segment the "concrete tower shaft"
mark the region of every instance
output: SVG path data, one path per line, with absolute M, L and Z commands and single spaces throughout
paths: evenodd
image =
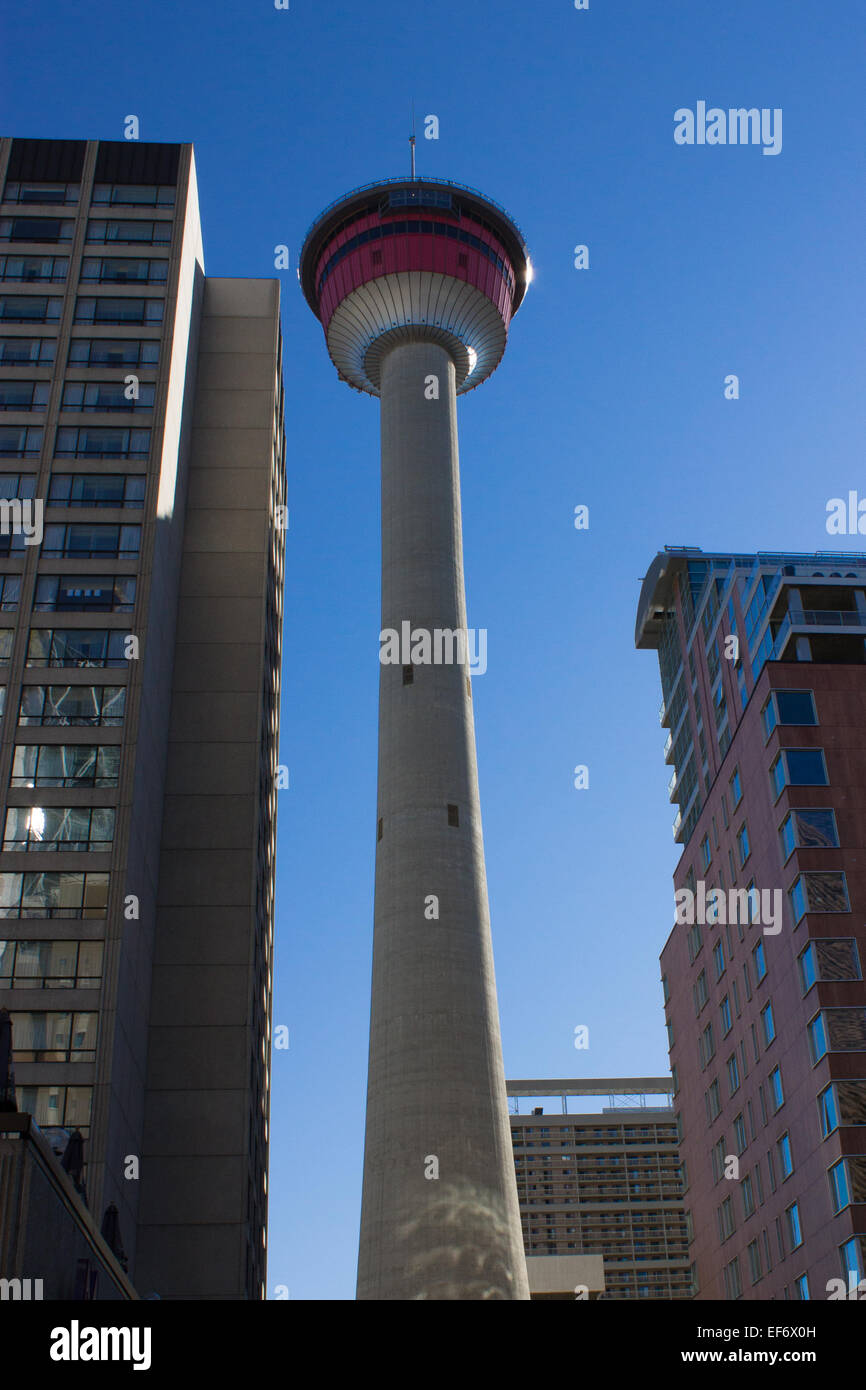
M 438 662 L 408 652 L 380 669 L 376 890 L 366 1139 L 357 1297 L 380 1300 L 527 1299 L 529 1294 L 514 1173 L 495 986 L 477 774 L 471 687 L 465 652 L 445 645 Z M 329 350 L 343 380 L 381 398 L 382 630 L 466 633 L 456 398 L 492 373 L 504 350 L 508 326 L 528 280 L 528 258 L 520 233 L 497 205 L 455 185 L 395 181 L 360 190 L 329 209 L 311 230 L 302 252 L 300 278 L 307 298 L 324 325 Z
M 528 1297 L 505 1089 L 489 921 L 470 680 L 465 664 L 413 665 L 409 684 L 402 665 L 381 665 L 375 923 L 365 1168 L 358 1285 L 359 1299 L 476 1299 Z M 466 629 L 463 572 L 454 362 L 438 342 L 393 347 L 384 359 L 382 374 L 382 629 Z M 440 384 L 439 400 L 427 399 L 424 386 L 433 376 Z M 424 915 L 431 897 L 437 899 L 438 917 Z

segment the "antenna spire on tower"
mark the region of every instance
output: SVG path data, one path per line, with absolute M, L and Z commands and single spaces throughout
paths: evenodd
M 416 160 L 415 147 L 416 143 L 415 128 L 415 108 L 413 99 L 411 110 L 411 133 L 409 138 L 411 159 L 411 177 L 414 181 L 416 177 Z

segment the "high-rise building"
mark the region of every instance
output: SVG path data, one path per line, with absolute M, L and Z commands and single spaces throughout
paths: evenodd
M 725 555 L 669 548 L 655 557 L 643 584 L 636 625 L 636 646 L 659 651 L 671 797 L 679 806 L 673 833 L 683 852 L 675 871 L 676 921 L 660 958 L 699 1298 L 822 1299 L 857 1286 L 866 1273 L 866 990 L 863 980 L 866 901 L 866 556 L 848 553 Z
M 87 1197 L 96 1218 L 113 1202 L 133 1284 L 166 1298 L 260 1299 L 264 1293 L 275 817 L 285 486 L 278 284 L 273 281 L 205 277 L 192 146 L 182 144 L 6 139 L 0 145 L 0 652 L 4 717 L 0 755 L 3 837 L 0 858 L 0 1002 L 12 1015 L 18 1105 L 45 1127 L 83 1132 Z
M 507 1081 L 507 1092 L 517 1106 L 520 1098 L 560 1097 L 561 1114 L 534 1105 L 528 1114 L 511 1113 L 510 1120 L 524 1243 L 533 1286 L 536 1272 L 549 1257 L 602 1257 L 604 1283 L 599 1295 L 607 1299 L 681 1299 L 693 1295 L 676 1124 L 671 1106 L 657 1101 L 671 1092 L 670 1077 L 646 1078 Z M 568 1113 L 568 1097 L 607 1097 L 610 1104 L 601 1111 Z
M 493 965 L 477 774 L 463 571 L 456 399 L 489 377 L 503 356 L 509 324 L 525 293 L 531 268 L 524 240 L 507 213 L 479 193 L 443 180 L 390 179 L 356 190 L 328 208 L 309 231 L 300 258 L 300 280 L 308 303 L 323 325 L 329 352 L 342 380 L 381 399 L 382 633 L 395 641 L 381 649 L 375 911 L 371 1023 L 358 1294 L 361 1299 L 522 1299 L 528 1292 L 512 1163 Z

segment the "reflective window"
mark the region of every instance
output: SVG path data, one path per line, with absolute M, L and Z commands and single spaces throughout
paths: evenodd
M 18 723 L 22 725 L 63 726 L 122 726 L 125 711 L 126 687 L 115 685 L 37 685 L 22 687 Z
M 125 653 L 125 633 L 115 629 L 67 629 L 33 628 L 30 633 L 26 666 L 71 667 L 85 668 L 90 667 L 123 666 L 127 664 Z M 4 660 L 4 633 L 0 629 L 0 663 Z M 13 632 L 8 629 L 8 653 L 5 658 L 8 663 Z
M 10 783 L 11 787 L 69 787 L 84 786 L 105 787 L 116 786 L 118 782 L 121 750 L 119 745 L 55 744 L 27 744 L 15 746 Z

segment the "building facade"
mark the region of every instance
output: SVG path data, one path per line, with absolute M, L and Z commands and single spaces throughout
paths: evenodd
M 866 893 L 866 556 L 845 553 L 724 555 L 670 548 L 657 556 L 644 581 L 636 627 L 636 646 L 658 650 L 663 694 L 661 724 L 669 730 L 665 755 L 674 768 L 669 791 L 679 806 L 673 832 L 683 851 L 674 877 L 676 922 L 660 957 L 698 1297 L 704 1298 L 798 1299 L 854 1296 L 866 1270 L 866 988 L 863 981 Z
M 676 1299 L 692 1297 L 692 1282 L 676 1122 L 670 1105 L 645 1104 L 646 1097 L 670 1094 L 671 1078 L 639 1078 L 635 1079 L 507 1081 L 507 1090 L 516 1107 L 519 1098 L 561 1096 L 562 1114 L 547 1112 L 535 1105 L 528 1114 L 511 1113 L 510 1121 L 524 1244 L 531 1272 L 550 1257 L 602 1257 L 603 1279 L 600 1295 L 606 1299 Z M 567 1097 L 608 1096 L 610 1104 L 599 1113 L 567 1113 Z
M 0 145 L 0 612 L 4 717 L 0 757 L 4 828 L 0 869 L 0 1001 L 12 1014 L 18 1104 L 42 1126 L 82 1130 L 89 1202 L 95 1214 L 114 1203 L 134 1285 L 165 1298 L 262 1298 L 264 1290 L 275 812 L 285 487 L 278 285 L 274 282 L 205 277 L 192 146 L 121 142 L 4 139 Z

